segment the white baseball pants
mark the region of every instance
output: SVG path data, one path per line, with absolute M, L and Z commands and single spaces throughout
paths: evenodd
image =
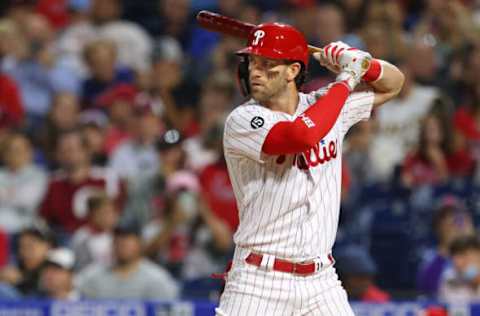
M 224 292 L 221 297 L 219 306 L 216 310 L 216 316 L 277 316 L 281 315 L 290 316 L 310 315 L 327 316 L 350 316 L 354 315 L 348 301 L 347 295 L 340 282 L 333 266 L 331 265 L 309 276 L 301 276 L 290 273 L 275 271 L 267 271 L 257 266 L 246 263 L 245 259 L 251 251 L 237 247 L 234 256 L 232 268 L 228 274 Z

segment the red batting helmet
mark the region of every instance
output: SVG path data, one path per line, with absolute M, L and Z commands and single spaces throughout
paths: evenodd
M 303 34 L 290 25 L 278 23 L 265 23 L 259 25 L 253 29 L 248 38 L 247 47 L 237 52 L 238 55 L 248 54 L 252 54 L 275 59 L 283 59 L 293 61 L 299 61 L 303 63 L 306 68 L 308 64 L 308 46 Z

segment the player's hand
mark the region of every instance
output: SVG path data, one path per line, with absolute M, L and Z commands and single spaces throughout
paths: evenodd
M 335 42 L 326 46 L 320 56 L 321 63 L 326 63 L 327 68 L 335 70 L 334 72 L 338 73 L 337 80 L 346 82 L 351 91 L 359 84 L 363 76 L 369 67 L 369 63 L 372 57 L 369 53 L 353 48 L 342 42 Z

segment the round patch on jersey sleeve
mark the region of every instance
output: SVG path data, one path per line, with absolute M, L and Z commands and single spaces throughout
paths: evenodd
M 253 129 L 257 129 L 263 126 L 265 122 L 263 118 L 259 116 L 254 116 L 256 117 L 253 117 L 250 123 L 250 124 Z

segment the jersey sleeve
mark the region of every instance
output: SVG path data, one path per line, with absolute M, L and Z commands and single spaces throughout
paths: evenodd
M 262 154 L 262 146 L 271 128 L 278 122 L 284 120 L 273 112 L 268 109 L 258 105 L 243 105 L 236 108 L 228 117 L 225 123 L 224 140 L 223 139 L 225 153 L 234 156 L 242 156 L 263 163 Z
M 374 100 L 374 91 L 363 91 L 361 92 L 355 92 L 350 95 L 347 100 L 342 110 L 340 118 L 342 127 L 342 134 L 345 135 L 348 130 L 355 124 L 362 120 L 366 120 L 370 118 Z

